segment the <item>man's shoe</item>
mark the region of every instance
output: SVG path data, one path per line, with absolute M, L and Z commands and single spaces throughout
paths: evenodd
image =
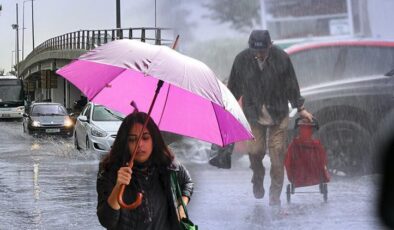
M 220 147 L 216 145 L 212 145 L 210 155 L 213 156 L 209 161 L 209 163 L 210 165 L 218 167 L 218 168 L 229 169 L 231 168 L 231 157 L 234 146 L 233 144 L 232 144 L 225 147 Z
M 257 182 L 253 182 L 253 189 L 254 197 L 257 199 L 262 199 L 264 196 L 265 192 L 262 181 L 255 181 Z
M 218 167 L 218 168 L 229 169 L 231 168 L 231 154 L 223 153 L 219 153 L 218 155 L 208 161 L 210 165 Z
M 263 199 L 264 195 L 265 192 L 262 183 L 261 185 L 257 183 L 254 183 L 253 186 L 253 194 L 256 199 Z
M 261 199 L 263 198 L 265 193 L 264 186 L 264 173 L 259 171 L 254 171 L 253 174 L 251 181 L 253 185 L 253 193 L 255 198 L 257 199 Z

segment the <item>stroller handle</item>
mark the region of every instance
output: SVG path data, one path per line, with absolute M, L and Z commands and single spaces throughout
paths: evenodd
M 309 123 L 310 124 L 317 130 L 319 129 L 319 124 L 316 118 L 312 118 L 312 122 L 308 122 L 303 119 L 304 118 L 299 117 L 297 119 L 296 117 L 294 128 L 295 129 L 299 128 L 300 122 L 303 122 L 307 124 Z

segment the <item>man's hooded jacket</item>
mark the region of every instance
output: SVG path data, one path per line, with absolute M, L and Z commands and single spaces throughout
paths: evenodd
M 234 61 L 228 83 L 228 87 L 238 101 L 240 97 L 243 96 L 243 110 L 248 120 L 251 124 L 256 123 L 260 116 L 262 106 L 265 105 L 275 124 L 279 124 L 282 119 L 287 116 L 289 111 L 288 104 L 289 100 L 293 108 L 301 108 L 305 100 L 300 94 L 299 86 L 296 77 L 291 61 L 287 53 L 274 45 L 269 49 L 268 57 L 263 66 L 261 71 L 256 56 L 256 50 L 248 48 L 237 55 Z

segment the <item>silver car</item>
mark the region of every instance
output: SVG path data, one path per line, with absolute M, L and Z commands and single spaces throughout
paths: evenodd
M 28 112 L 23 114 L 23 120 L 22 124 L 24 133 L 26 133 L 37 136 L 40 135 L 60 135 L 70 137 L 73 135 L 73 130 L 74 124 L 72 120 L 67 112 L 66 108 L 62 105 L 58 103 L 52 103 L 43 102 L 32 104 Z
M 109 109 L 101 105 L 89 102 L 85 107 L 77 118 L 75 126 L 74 136 L 74 140 L 75 148 L 79 150 L 82 149 L 88 150 L 90 149 L 100 153 L 105 153 L 109 152 L 114 141 L 118 130 L 123 120 L 124 115 Z

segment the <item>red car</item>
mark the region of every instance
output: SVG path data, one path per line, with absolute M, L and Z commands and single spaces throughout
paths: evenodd
M 341 40 L 343 41 L 316 42 L 291 46 L 286 51 L 290 54 L 301 89 L 301 93 L 306 99 L 305 106 L 319 121 L 320 125 L 319 136 L 327 152 L 329 169 L 335 175 L 350 175 L 370 173 L 376 171 L 376 167 L 378 152 L 388 126 L 393 127 L 389 121 L 394 117 L 394 41 L 352 40 Z

